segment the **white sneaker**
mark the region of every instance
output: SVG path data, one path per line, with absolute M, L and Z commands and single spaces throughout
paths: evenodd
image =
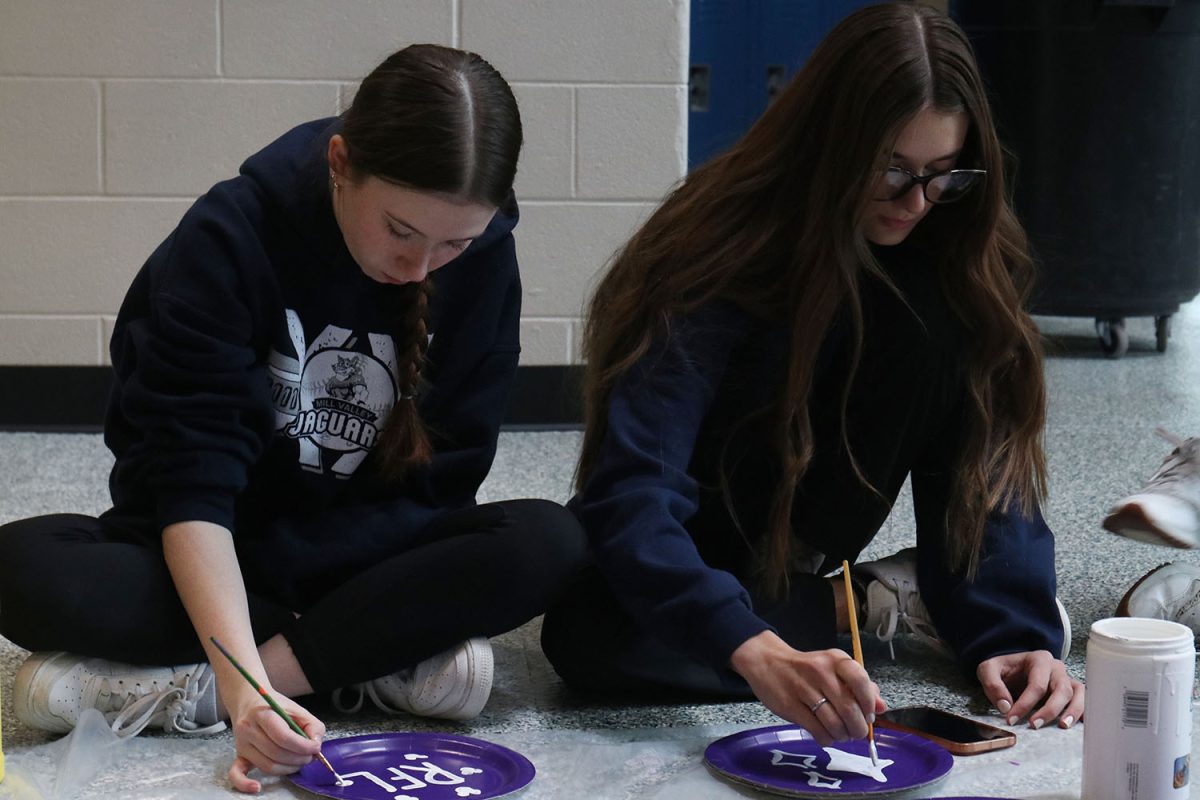
M 1155 432 L 1176 446 L 1146 484 L 1136 493 L 1123 499 L 1112 508 L 1102 524 L 1105 529 L 1135 540 L 1178 548 L 1200 549 L 1200 438 L 1182 439 L 1158 427 Z
M 866 584 L 863 627 L 873 632 L 882 641 L 887 642 L 894 660 L 893 638 L 902 621 L 907 630 L 921 641 L 945 656 L 952 657 L 950 649 L 939 637 L 927 608 L 919 595 L 916 570 L 917 548 L 908 548 L 886 558 L 852 567 L 854 572 L 867 575 L 875 579 Z M 1066 659 L 1071 648 L 1072 628 L 1069 615 L 1056 596 L 1055 600 L 1064 632 L 1063 647 L 1058 659 Z
M 1200 636 L 1200 567 L 1182 563 L 1167 563 L 1155 568 L 1136 581 L 1121 599 L 1116 611 L 1116 616 L 1141 617 L 1168 620 L 1185 624 Z
M 910 633 L 944 655 L 951 655 L 949 650 L 938 636 L 927 609 L 919 595 L 916 570 L 917 548 L 908 548 L 886 558 L 854 566 L 853 571 L 873 578 L 866 584 L 862 626 L 888 644 L 893 660 L 895 657 L 893 640 L 901 621 Z
M 342 703 L 341 689 L 334 692 L 334 705 L 343 712 L 356 712 L 362 707 L 364 694 L 382 711 L 453 720 L 470 720 L 481 713 L 489 697 L 493 680 L 493 653 L 488 638 L 477 637 L 412 667 L 356 686 L 360 693 L 354 704 Z
M 215 677 L 207 664 L 166 667 L 143 667 L 60 652 L 32 653 L 16 672 L 13 688 L 13 701 L 17 718 L 33 729 L 66 734 L 74 728 L 83 710 L 96 708 L 119 736 L 135 736 L 148 726 L 161 727 L 164 731 L 188 734 L 206 734 L 224 730 L 225 724 L 216 720 L 216 696 Z

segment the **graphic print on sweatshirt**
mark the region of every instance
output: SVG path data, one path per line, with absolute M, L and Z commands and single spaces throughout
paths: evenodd
M 271 348 L 268 365 L 277 431 L 298 442 L 300 467 L 307 470 L 322 473 L 327 469 L 341 479 L 351 476 L 369 453 L 397 396 L 398 376 L 394 342 L 390 336 L 371 333 L 366 334 L 367 348 L 360 347 L 359 335 L 349 329 L 328 324 L 310 345 L 306 345 L 303 325 L 295 310 L 286 309 L 287 329 L 296 356 L 284 355 Z

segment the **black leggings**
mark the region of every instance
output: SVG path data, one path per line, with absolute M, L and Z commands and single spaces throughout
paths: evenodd
M 544 653 L 562 679 L 576 689 L 603 695 L 642 697 L 655 700 L 754 699 L 748 684 L 730 668 L 720 668 L 671 648 L 637 624 L 633 617 L 623 610 L 598 569 L 590 567 L 544 615 L 541 642 Z M 754 597 L 755 610 L 791 646 L 802 651 L 837 647 L 833 591 L 827 579 L 814 575 L 793 575 L 789 592 L 782 602 Z
M 471 637 L 500 635 L 542 613 L 585 562 L 585 541 L 575 517 L 559 505 L 544 500 L 513 500 L 451 512 L 438 519 L 419 545 L 376 564 L 327 593 L 298 619 L 288 607 L 249 591 L 250 620 L 258 644 L 280 633 L 287 639 L 314 691 L 325 691 L 385 675 L 425 659 Z M 125 540 L 101 519 L 64 514 L 25 519 L 0 527 L 0 634 L 28 650 L 59 650 L 124 662 L 159 665 L 193 663 L 206 658 L 159 550 Z

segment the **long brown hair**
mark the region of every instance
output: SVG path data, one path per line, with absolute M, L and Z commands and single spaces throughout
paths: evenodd
M 343 113 L 342 131 L 354 181 L 368 175 L 418 190 L 442 193 L 497 208 L 506 204 L 511 193 L 523 134 L 517 103 L 505 79 L 486 61 L 475 53 L 437 45 L 411 45 L 389 56 L 363 80 L 349 109 Z M 428 278 L 403 290 L 396 342 L 400 392 L 371 456 L 384 478 L 398 480 L 413 466 L 429 462 L 432 445 L 414 403 L 428 342 L 427 323 L 431 282 Z
M 854 366 L 860 356 L 863 330 L 860 285 L 864 271 L 886 280 L 857 224 L 870 204 L 877 175 L 890 163 L 892 147 L 905 125 L 923 108 L 966 113 L 970 123 L 959 165 L 987 170 L 987 181 L 958 203 L 935 209 L 917 228 L 931 247 L 944 293 L 955 315 L 969 332 L 965 368 L 969 401 L 966 440 L 961 448 L 952 503 L 946 514 L 949 566 L 973 574 L 979 560 L 985 515 L 994 507 L 1013 502 L 1026 514 L 1045 494 L 1045 463 L 1040 438 L 1044 420 L 1045 392 L 1037 330 L 1023 307 L 1034 276 L 1025 236 L 1010 207 L 1005 189 L 1003 156 L 970 44 L 959 27 L 939 11 L 906 2 L 861 8 L 835 27 L 758 121 L 732 148 L 693 171 L 619 252 L 591 298 L 584 335 L 586 428 L 577 481 L 583 489 L 607 430 L 607 402 L 614 383 L 668 331 L 672 319 L 720 298 L 755 314 L 788 321 L 791 329 L 786 381 L 773 412 L 779 435 L 772 439 L 782 465 L 761 557 L 763 582 L 770 592 L 784 591 L 793 544 L 790 515 L 796 489 L 813 456 L 810 398 L 818 352 L 839 310 L 845 309 L 851 322 Z

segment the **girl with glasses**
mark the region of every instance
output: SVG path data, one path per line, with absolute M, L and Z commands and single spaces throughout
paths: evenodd
M 916 519 L 915 548 L 852 568 L 861 628 L 889 639 L 899 625 L 956 659 L 1010 724 L 1070 726 L 1082 716 L 1084 691 L 1061 662 L 1070 641 L 1069 622 L 1056 597 L 1053 536 L 1039 512 L 1047 473 L 1040 438 L 1046 411 L 1038 333 L 1023 306 L 1034 276 L 1024 234 L 1006 200 L 1001 150 L 972 51 L 962 31 L 942 12 L 897 2 L 860 9 L 835 28 L 752 128 L 728 150 L 693 171 L 620 251 L 594 292 L 585 333 L 587 424 L 572 507 L 588 534 L 595 565 L 545 617 L 542 646 L 563 679 L 578 688 L 609 692 L 756 697 L 777 714 L 810 730 L 821 743 L 861 736 L 884 705 L 877 688 L 837 642 L 849 628 L 849 610 L 836 571 L 843 558 L 853 563 L 881 528 L 906 480 L 911 480 Z

